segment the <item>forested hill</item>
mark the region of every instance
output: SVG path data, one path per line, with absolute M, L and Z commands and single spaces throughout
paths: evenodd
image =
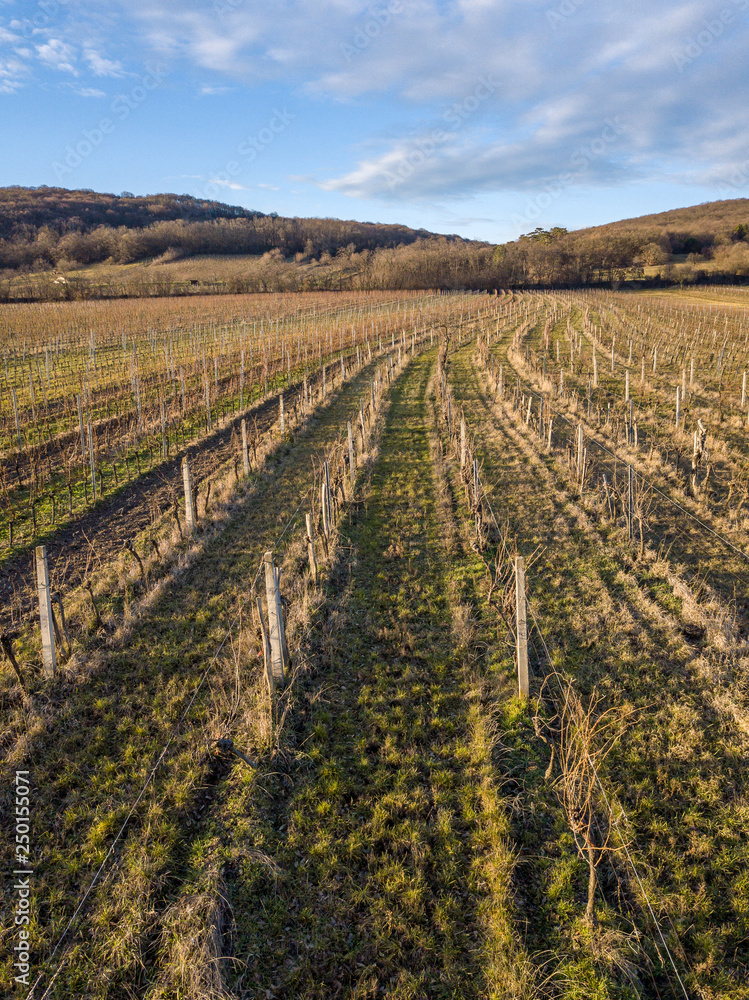
M 579 231 L 591 239 L 631 237 L 644 247 L 649 242 L 656 243 L 673 254 L 700 253 L 707 249 L 746 239 L 749 234 L 749 198 L 737 198 L 703 203 L 698 205 L 613 222 Z
M 126 227 L 130 228 L 145 227 L 155 222 L 182 219 L 189 221 L 205 221 L 213 219 L 255 218 L 263 214 L 256 211 L 207 200 L 199 200 L 187 195 L 163 194 L 141 197 L 124 192 L 120 195 L 95 192 L 89 189 L 72 190 L 44 186 L 36 188 L 13 186 L 0 189 L 0 238 L 9 239 L 20 236 L 35 235 L 41 227 L 46 227 L 61 235 L 70 231 L 87 232 L 98 226 Z
M 334 253 L 345 247 L 357 252 L 409 244 L 432 235 L 403 226 L 325 219 L 285 218 L 184 195 L 166 194 L 138 197 L 125 193 L 117 195 L 49 187 L 0 187 L 0 269 L 29 270 L 91 264 L 106 260 L 126 263 L 170 252 L 181 255 L 206 254 L 260 254 L 276 249 L 288 257 L 297 253 L 313 254 Z

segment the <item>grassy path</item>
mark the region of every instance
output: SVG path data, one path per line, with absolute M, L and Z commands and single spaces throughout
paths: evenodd
M 458 610 L 460 558 L 434 475 L 428 389 L 435 359 L 432 351 L 412 363 L 392 391 L 392 405 L 364 506 L 349 528 L 350 558 L 339 567 L 340 594 L 323 624 L 319 671 L 311 681 L 283 809 L 268 808 L 253 819 L 253 854 L 230 889 L 238 929 L 237 953 L 247 964 L 239 980 L 243 997 L 462 998 L 524 996 L 530 970 L 513 939 L 508 888 L 514 859 L 504 840 L 510 828 L 493 784 L 493 742 L 482 708 L 474 659 L 461 639 Z
M 586 697 L 596 688 L 608 706 L 632 718 L 605 767 L 605 782 L 627 811 L 631 841 L 645 885 L 689 988 L 706 996 L 747 998 L 747 869 L 749 854 L 744 835 L 749 796 L 745 762 L 749 757 L 749 713 L 743 686 L 727 683 L 741 666 L 717 627 L 711 643 L 694 645 L 683 636 L 686 597 L 674 591 L 665 568 L 651 561 L 636 563 L 615 536 L 588 516 L 571 492 L 559 467 L 514 414 L 493 402 L 485 378 L 478 374 L 470 345 L 451 356 L 450 377 L 456 404 L 462 404 L 476 440 L 493 503 L 526 555 L 540 546 L 540 553 L 529 575 L 531 595 L 541 623 L 559 656 L 559 665 Z M 515 834 L 529 850 L 530 886 L 538 888 L 529 911 L 548 916 L 540 926 L 546 946 L 573 959 L 564 972 L 600 996 L 634 995 L 624 963 L 632 961 L 646 996 L 683 997 L 675 977 L 662 971 L 652 942 L 655 932 L 633 878 L 622 861 L 601 865 L 597 940 L 582 932 L 579 920 L 584 870 L 564 825 L 553 827 L 531 807 L 548 795 L 542 781 L 526 782 L 523 825 Z M 624 938 L 632 918 L 643 936 Z M 532 924 L 529 933 L 532 944 L 541 945 Z

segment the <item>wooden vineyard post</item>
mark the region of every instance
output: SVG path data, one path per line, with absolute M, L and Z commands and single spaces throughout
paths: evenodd
M 195 512 L 188 458 L 184 457 L 182 461 L 182 472 L 184 489 L 185 501 L 186 524 L 188 533 L 192 533 L 195 529 Z
M 271 705 L 271 717 L 274 727 L 276 722 L 276 697 L 275 684 L 272 666 L 272 658 L 270 640 L 263 613 L 261 596 L 257 596 L 256 601 L 263 643 L 263 650 L 266 678 Z
M 529 684 L 528 661 L 526 603 L 525 592 L 525 580 L 524 559 L 517 555 L 515 568 L 516 582 L 516 647 L 519 693 L 522 698 L 529 699 Z
M 242 451 L 244 476 L 249 478 L 250 472 L 250 465 L 246 419 L 242 418 L 241 423 L 241 429 Z
M 677 385 L 676 390 L 676 406 L 675 427 L 678 429 L 680 425 L 681 417 L 681 387 Z
M 162 458 L 165 459 L 168 457 L 168 440 L 166 426 L 166 421 L 164 401 L 160 399 L 160 415 L 162 434 Z
M 22 438 L 20 426 L 16 392 L 15 388 L 12 388 L 12 397 L 17 443 L 19 450 L 22 446 Z M 77 397 L 79 401 L 79 407 L 80 405 L 80 397 Z
M 460 467 L 462 471 L 465 467 L 466 463 L 466 423 L 464 418 L 461 418 L 460 427 Z
M 317 584 L 317 563 L 315 551 L 315 537 L 313 517 L 310 513 L 306 513 L 306 537 L 310 570 L 313 583 Z
M 630 540 L 634 537 L 634 482 L 633 469 L 631 465 L 628 465 L 628 528 Z
M 324 464 L 323 477 L 321 485 L 321 507 L 322 523 L 326 546 L 331 532 L 331 506 L 329 476 L 329 466 L 327 460 Z
M 350 420 L 347 423 L 348 448 L 349 458 L 349 471 L 352 496 L 354 490 L 356 470 L 352 427 Z
M 212 430 L 212 419 L 210 403 L 210 385 L 207 373 L 204 371 L 204 384 L 205 396 L 206 416 L 207 430 Z
M 577 471 L 579 476 L 581 471 L 583 462 L 584 436 L 583 426 L 581 422 L 578 426 L 577 443 Z
M 89 416 L 88 425 L 88 434 L 89 456 L 91 475 L 93 499 L 94 503 L 97 501 L 97 491 L 96 474 L 94 449 L 93 432 L 91 421 Z
M 56 652 L 53 628 L 53 616 L 46 549 L 46 546 L 37 546 L 35 551 L 36 559 L 36 570 L 42 644 L 42 649 L 44 672 L 47 677 L 54 677 L 56 669 Z
M 625 391 L 624 400 L 627 404 L 630 400 L 630 374 L 628 368 L 625 372 Z
M 552 448 L 552 441 L 553 421 L 553 417 L 550 416 L 549 420 L 548 431 L 548 436 L 547 447 L 550 452 Z
M 281 441 L 285 440 L 285 416 L 283 395 L 282 392 L 279 396 L 279 411 L 280 431 Z
M 593 357 L 593 388 L 598 388 L 598 369 L 597 354 L 594 346 Z
M 267 551 L 264 556 L 266 591 L 266 598 L 268 609 L 268 619 L 269 639 L 271 650 L 271 666 L 274 683 L 283 686 L 285 674 L 288 670 L 289 660 L 285 635 L 285 629 L 280 591 L 280 580 L 281 570 L 274 565 L 272 551 Z
M 331 491 L 330 476 L 330 464 L 328 460 L 325 460 L 324 465 L 324 472 L 326 488 L 327 513 L 329 526 L 332 526 L 333 520 L 333 500 Z

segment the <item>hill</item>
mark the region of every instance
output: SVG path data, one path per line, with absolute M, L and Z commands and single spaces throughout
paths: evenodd
M 34 188 L 12 187 L 0 188 L 0 268 L 16 271 L 64 270 L 107 261 L 124 264 L 169 253 L 172 257 L 199 254 L 260 254 L 276 250 L 289 257 L 299 253 L 312 257 L 345 249 L 356 252 L 395 247 L 431 237 L 431 233 L 403 226 L 331 219 L 284 218 L 213 201 L 203 201 L 184 195 L 166 194 L 138 197 L 125 193 L 118 196 L 90 191 L 45 187 Z
M 559 226 L 546 230 L 539 228 L 495 249 L 493 259 L 497 280 L 502 284 L 516 286 L 576 286 L 626 281 L 663 284 L 744 280 L 749 274 L 749 199 L 732 199 L 659 213 L 569 232 Z
M 636 238 L 643 247 L 651 242 L 661 245 L 673 254 L 701 253 L 706 249 L 741 240 L 749 233 L 749 198 L 740 198 L 703 203 L 698 205 L 618 221 L 576 231 L 593 239 L 627 236 Z

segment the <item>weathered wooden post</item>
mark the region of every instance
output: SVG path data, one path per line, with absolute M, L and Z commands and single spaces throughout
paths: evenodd
M 628 368 L 625 372 L 625 391 L 624 398 L 625 402 L 629 402 L 630 398 L 630 373 Z
M 553 416 L 550 416 L 549 420 L 548 431 L 548 439 L 547 444 L 548 450 L 552 450 L 552 440 L 553 420 Z
M 349 457 L 349 472 L 352 495 L 354 490 L 356 474 L 356 472 L 353 437 L 351 422 L 349 420 L 347 423 L 348 449 Z
M 460 467 L 461 471 L 465 468 L 466 462 L 466 449 L 467 445 L 466 436 L 466 423 L 464 418 L 462 416 L 460 424 Z
M 42 651 L 44 672 L 47 677 L 54 677 L 56 670 L 56 652 L 53 628 L 53 616 L 47 558 L 46 546 L 37 546 L 35 551 L 36 561 L 36 570 L 42 644 Z
M 212 430 L 212 418 L 210 402 L 210 384 L 207 372 L 204 372 L 204 386 L 205 396 L 206 416 L 207 430 Z
M 165 459 L 168 457 L 168 441 L 166 427 L 166 421 L 164 401 L 160 399 L 160 415 L 162 435 L 162 458 Z
M 185 501 L 186 525 L 188 533 L 192 533 L 195 529 L 195 525 L 196 519 L 189 464 L 187 457 L 183 457 L 182 462 L 182 471 Z
M 315 542 L 314 521 L 311 513 L 306 513 L 306 529 L 307 533 L 306 537 L 310 570 L 313 583 L 317 584 L 317 563 L 315 549 Z
M 327 485 L 324 477 L 321 484 L 321 512 L 323 532 L 325 537 L 326 542 L 330 535 L 330 527 L 329 502 L 327 494 Z
M 628 509 L 628 524 L 629 538 L 633 540 L 634 534 L 634 476 L 632 466 L 628 464 L 628 499 L 627 503 Z
M 279 409 L 280 431 L 281 441 L 285 440 L 285 416 L 284 405 L 283 392 L 279 396 Z
M 250 465 L 248 441 L 246 419 L 242 417 L 241 424 L 241 431 L 242 451 L 244 476 L 249 478 L 250 472 Z
M 274 727 L 276 723 L 276 696 L 275 683 L 272 666 L 272 656 L 269 636 L 263 613 L 262 601 L 260 596 L 256 596 L 256 601 L 263 643 L 263 649 L 265 672 L 271 706 L 271 719 Z
M 593 388 L 598 388 L 598 369 L 597 352 L 594 346 L 593 355 Z
M 271 667 L 275 685 L 283 685 L 285 674 L 288 670 L 289 660 L 286 644 L 284 618 L 280 590 L 280 581 L 281 569 L 274 566 L 272 551 L 266 551 L 264 557 L 266 592 L 266 600 L 268 608 L 268 626 L 271 651 Z
M 521 556 L 517 556 L 515 565 L 516 585 L 516 650 L 519 692 L 520 696 L 526 699 L 529 697 L 529 683 L 526 606 L 524 561 Z
M 581 422 L 578 426 L 577 441 L 577 471 L 579 475 L 582 468 L 583 460 L 584 438 L 583 426 Z
M 22 446 L 22 437 L 21 433 L 18 409 L 16 389 L 12 387 L 12 399 L 14 415 L 17 443 L 19 450 Z M 79 406 L 80 409 L 80 396 L 78 396 Z
M 93 501 L 96 502 L 97 498 L 97 488 L 96 475 L 93 431 L 91 421 L 89 416 L 88 423 L 88 434 L 89 456 L 91 474 Z

